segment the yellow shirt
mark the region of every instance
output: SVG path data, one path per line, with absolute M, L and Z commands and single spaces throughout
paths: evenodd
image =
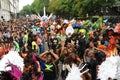
M 32 43 L 32 48 L 34 51 L 36 49 L 37 51 L 38 47 L 38 46 L 36 42 L 34 40 Z M 35 49 L 34 48 L 35 45 Z

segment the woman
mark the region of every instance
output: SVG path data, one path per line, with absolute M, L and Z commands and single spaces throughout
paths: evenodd
M 73 66 L 75 65 L 75 67 L 78 67 L 78 64 L 81 62 L 80 58 L 75 53 L 74 45 L 70 43 L 68 43 L 66 44 L 66 47 L 64 47 L 64 44 L 62 43 L 61 45 L 62 45 L 62 49 L 61 49 L 61 62 L 63 62 L 63 66 L 62 66 L 62 73 L 61 73 L 62 79 L 65 80 L 65 79 L 70 80 L 68 78 L 70 78 L 70 77 L 68 77 L 70 75 L 68 74 L 70 72 Z M 81 76 L 78 74 L 78 76 Z M 80 77 L 79 78 L 80 78 Z
M 91 40 L 89 43 L 89 47 L 85 50 L 84 57 L 84 62 L 89 62 L 89 56 L 92 51 L 94 54 L 95 48 L 94 49 L 94 44 Z
M 91 73 L 87 75 L 90 77 L 88 78 L 92 78 L 92 80 L 96 80 L 97 76 L 97 68 L 98 64 L 96 59 L 95 56 L 95 49 L 94 45 L 92 41 L 89 42 L 89 47 L 85 50 L 84 57 L 84 62 L 88 64 L 88 68 L 90 69 L 89 73 Z M 90 79 L 90 80 L 91 80 L 91 79 Z
M 98 65 L 102 63 L 105 59 L 106 57 L 105 52 L 106 54 L 106 51 L 95 47 L 94 46 L 93 42 L 91 42 L 93 41 L 89 42 L 89 47 L 85 50 L 84 57 L 84 63 L 85 61 L 88 65 L 89 70 L 90 69 L 89 73 L 90 72 L 92 80 L 96 80 L 98 73 L 98 68 L 99 66 Z
M 38 56 L 41 52 L 41 49 L 42 39 L 41 39 L 39 34 L 37 34 L 36 39 L 37 39 L 38 51 Z
M 42 74 L 40 64 L 35 55 L 31 53 L 30 52 L 24 60 L 24 65 L 25 63 L 23 75 L 22 77 L 22 80 L 42 80 Z
M 57 55 L 52 51 L 54 50 L 50 50 L 46 51 L 43 53 L 39 55 L 41 56 L 39 56 L 42 61 L 44 61 L 44 72 L 43 70 L 44 76 L 44 80 L 55 80 L 56 78 L 56 67 L 55 63 L 57 62 L 59 58 L 58 55 Z

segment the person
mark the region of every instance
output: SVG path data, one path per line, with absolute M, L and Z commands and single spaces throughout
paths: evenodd
M 24 57 L 24 64 L 25 62 L 24 71 L 22 75 L 22 78 L 20 79 L 25 80 L 42 80 L 42 73 L 41 69 L 40 64 L 36 56 L 32 53 L 28 52 L 29 53 L 25 59 Z
M 89 72 L 91 75 L 92 80 L 96 80 L 97 76 L 98 63 L 95 57 L 95 55 L 93 51 L 91 51 L 88 53 L 89 55 L 88 54 L 89 58 L 89 62 L 87 62 L 88 67 L 89 71 Z
M 89 47 L 85 50 L 84 57 L 84 62 L 87 63 L 89 69 L 90 69 L 89 73 L 91 73 L 87 76 L 89 76 L 91 80 L 92 77 L 92 80 L 96 80 L 97 76 L 97 72 L 96 74 L 97 70 L 97 68 L 98 64 L 96 59 L 95 56 L 95 51 L 96 51 L 94 47 L 94 44 L 91 40 L 89 43 Z
M 56 64 L 59 59 L 58 55 L 55 54 L 52 49 L 47 51 L 46 51 L 41 54 L 39 55 L 41 56 L 39 56 L 42 61 L 44 61 L 44 66 L 45 64 L 44 69 L 44 73 L 43 71 L 44 75 L 44 80 L 55 80 L 56 78 L 56 73 L 57 75 L 56 70 Z M 45 56 L 47 57 L 44 57 Z
M 25 43 L 23 44 L 28 43 L 28 33 L 26 32 L 24 32 L 23 43 Z
M 72 64 L 75 64 L 77 67 L 78 65 L 81 61 L 79 57 L 75 54 L 75 50 L 73 46 L 73 44 L 69 43 L 68 42 L 64 48 L 65 41 L 64 43 L 62 40 L 63 44 L 62 42 L 61 56 L 60 55 L 61 61 L 63 64 L 62 69 L 63 67 L 61 74 L 63 80 L 65 80 L 68 74 L 69 71 L 70 73 L 70 69 L 72 66 Z M 69 67 L 66 67 L 67 66 Z
M 20 47 L 18 41 L 18 37 L 16 36 L 13 42 L 15 46 L 15 51 L 20 52 Z
M 19 39 L 18 39 L 20 50 L 23 50 L 23 45 L 24 47 L 23 41 L 23 37 L 24 35 L 22 31 L 19 36 Z
M 41 51 L 41 49 L 42 41 L 39 34 L 36 36 L 38 48 L 38 55 L 41 54 L 42 49 Z
M 58 46 L 58 38 L 57 40 L 56 35 L 53 34 L 50 39 L 51 44 L 51 48 L 55 51 L 56 49 L 57 44 Z
M 91 52 L 93 52 L 94 54 L 95 48 L 94 50 L 94 45 L 93 41 L 90 41 L 89 43 L 89 47 L 85 50 L 84 55 L 84 62 L 89 62 L 89 57 L 88 57 Z
M 1 44 L 0 46 L 0 60 L 4 55 L 5 53 L 4 48 Z
M 33 38 L 33 40 L 31 44 L 32 44 L 32 50 L 37 51 L 38 50 L 38 46 L 36 40 L 36 35 L 34 35 Z
M 79 54 L 79 56 L 82 60 L 83 58 L 83 56 L 86 46 L 85 34 L 83 33 L 81 33 L 81 38 L 79 40 L 79 52 L 78 50 Z
M 107 48 L 108 52 L 107 50 L 107 57 L 113 56 L 117 56 L 118 54 L 117 47 L 116 46 L 115 37 L 113 36 L 108 36 L 110 37 L 109 44 Z

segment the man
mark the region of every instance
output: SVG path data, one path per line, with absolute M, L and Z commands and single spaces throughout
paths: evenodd
M 57 40 L 56 35 L 52 35 L 50 39 L 51 45 L 50 47 L 55 51 L 58 44 L 58 38 Z
M 83 55 L 86 48 L 86 42 L 85 37 L 85 33 L 81 33 L 81 36 L 79 36 L 79 41 L 78 41 L 79 43 L 79 47 L 78 54 L 79 52 L 78 56 L 82 59 L 83 59 Z

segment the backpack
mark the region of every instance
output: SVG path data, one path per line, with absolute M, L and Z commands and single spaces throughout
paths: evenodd
M 12 76 L 14 80 L 19 80 L 21 78 L 22 74 L 22 73 L 17 66 L 11 63 L 9 63 L 9 67 L 10 66 L 12 70 L 10 72 L 9 70 L 9 74 L 11 75 L 11 78 Z

